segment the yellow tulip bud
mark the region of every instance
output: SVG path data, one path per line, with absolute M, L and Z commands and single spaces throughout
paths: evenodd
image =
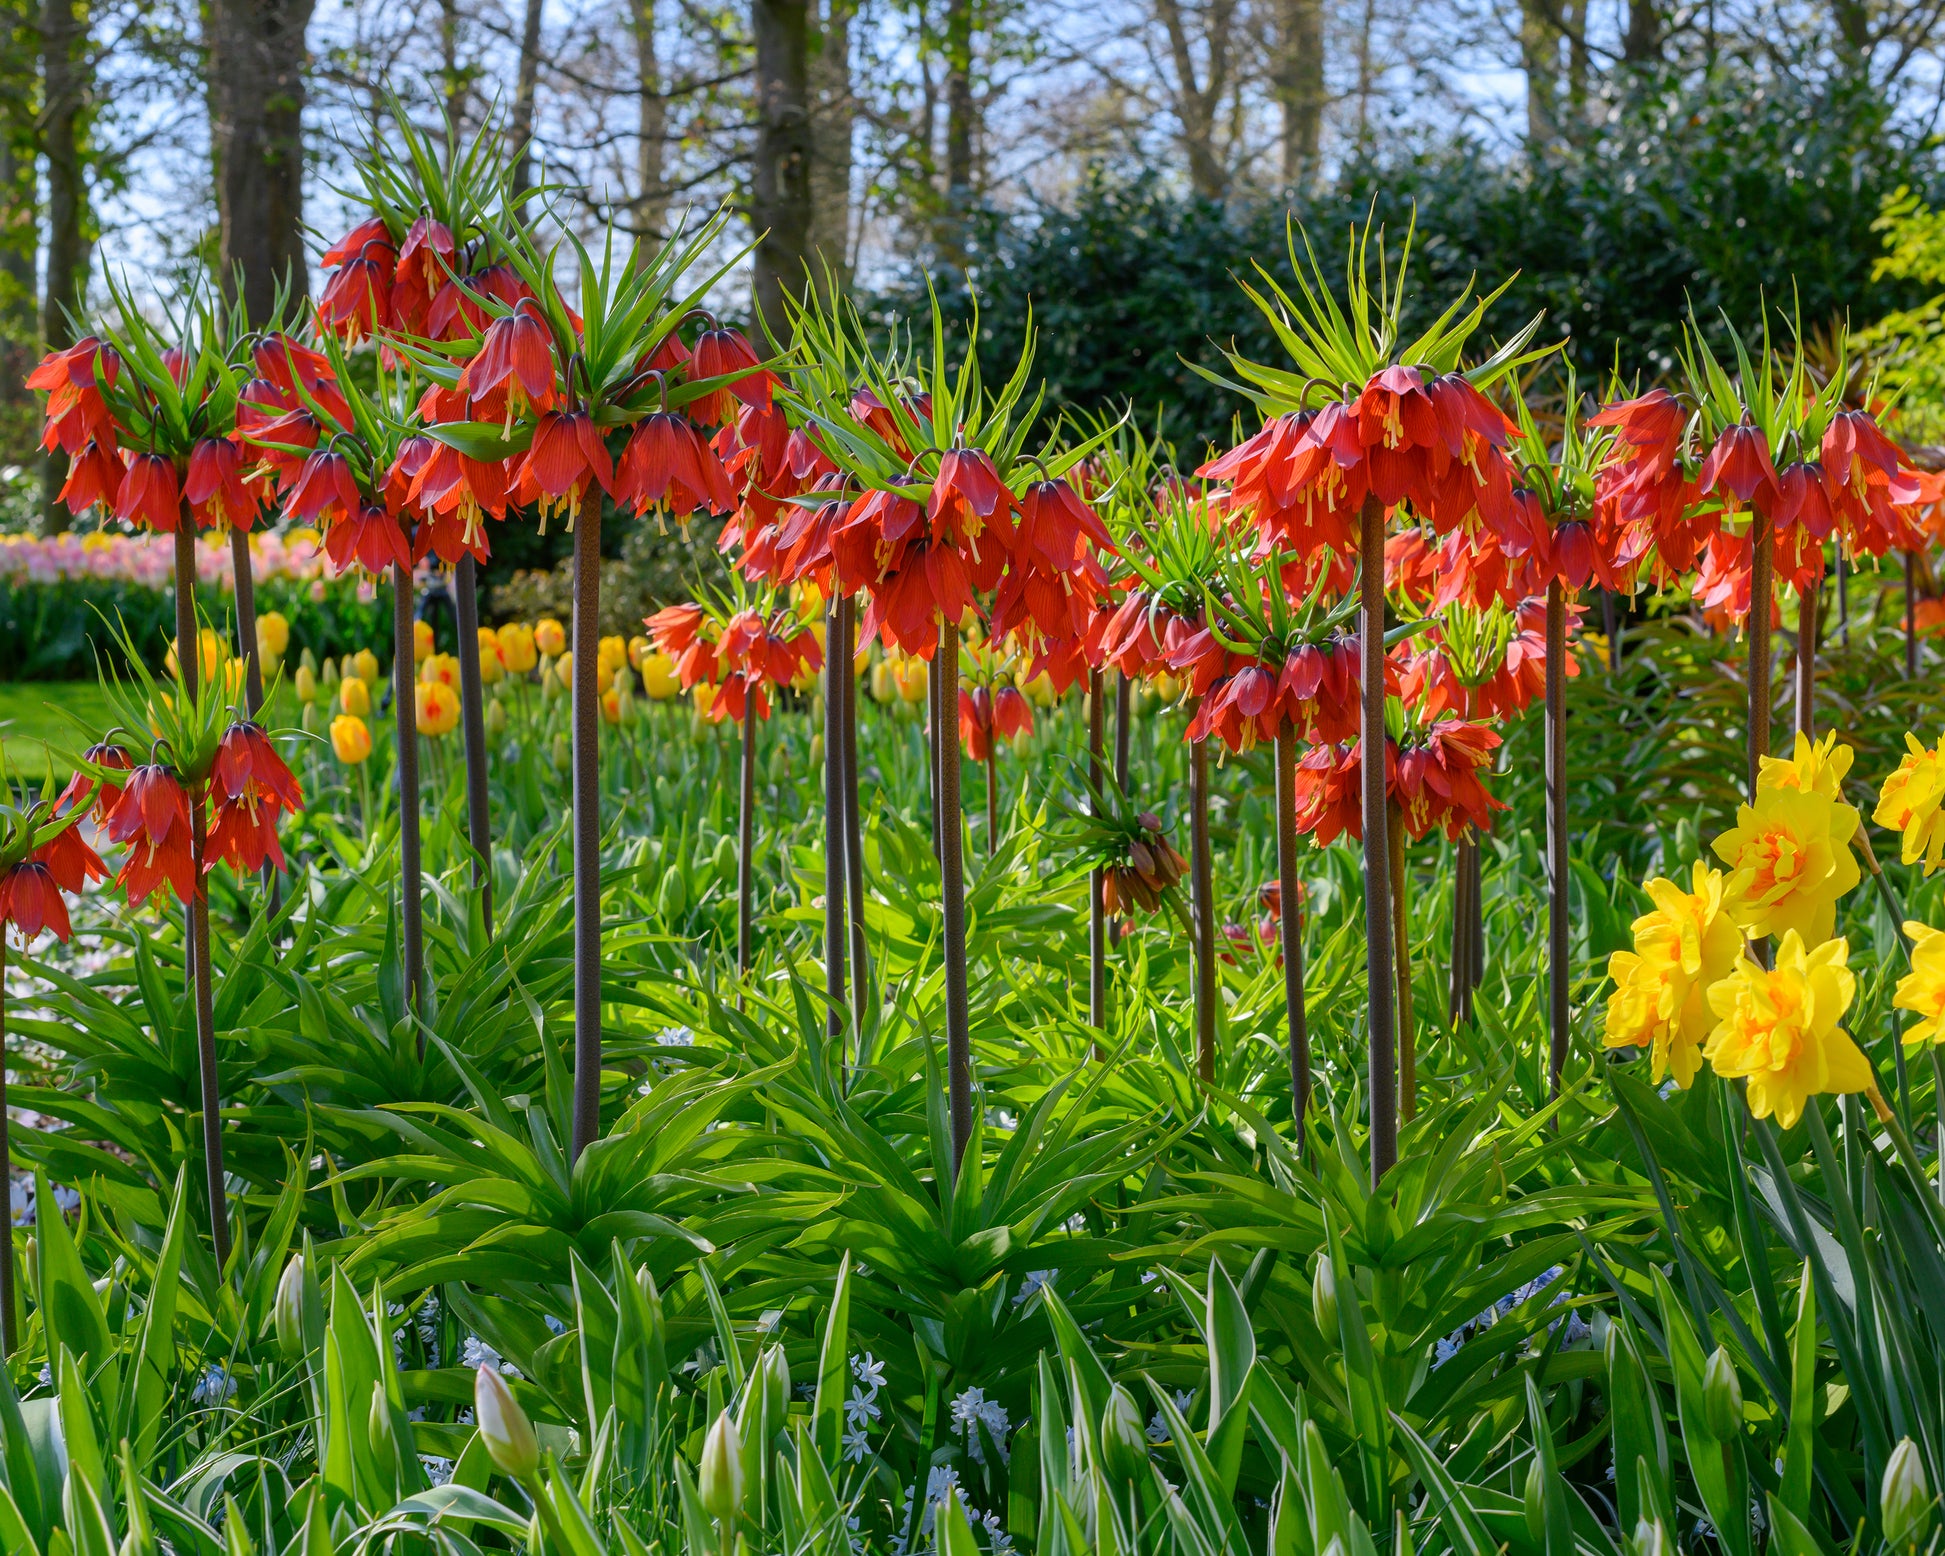
M 368 717 L 371 711 L 371 700 L 369 688 L 364 681 L 356 677 L 350 677 L 341 682 L 338 697 L 340 708 L 343 713 L 361 718 Z
M 363 718 L 350 714 L 342 714 L 333 719 L 330 729 L 330 735 L 334 751 L 338 759 L 346 765 L 358 765 L 370 757 L 373 745 L 371 733 Z
M 433 630 L 429 622 L 422 620 L 415 620 L 413 624 L 414 663 L 422 662 L 434 652 L 434 637 Z
M 270 662 L 281 661 L 287 650 L 290 637 L 290 626 L 287 618 L 281 612 L 271 611 L 258 616 L 256 623 L 256 633 L 258 652 L 261 659 Z

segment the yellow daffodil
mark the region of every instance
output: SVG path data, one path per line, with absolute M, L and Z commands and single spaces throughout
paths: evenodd
M 1945 1045 L 1945 932 L 1908 920 L 1903 927 L 1912 942 L 1911 969 L 1898 983 L 1894 998 L 1895 1008 L 1915 1012 L 1921 1019 L 1904 1033 L 1903 1042 L 1908 1047 L 1924 1044 Z
M 1636 1046 L 1650 1048 L 1655 1082 L 1671 1072 L 1679 1086 L 1687 1088 L 1700 1065 L 1702 1045 L 1715 1022 L 1707 1002 L 1707 990 L 1734 968 L 1743 940 L 1723 907 L 1724 875 L 1700 860 L 1693 866 L 1692 889 L 1685 892 L 1672 880 L 1657 876 L 1644 884 L 1655 908 L 1632 923 L 1634 950 L 1614 952 L 1607 970 L 1617 986 L 1608 1001 L 1603 1045 L 1609 1048 Z
M 1814 743 L 1800 731 L 1796 734 L 1793 752 L 1790 758 L 1765 756 L 1761 759 L 1758 789 L 1794 790 L 1819 794 L 1834 801 L 1843 800 L 1842 786 L 1854 759 L 1852 747 L 1838 745 L 1835 730 Z
M 1736 826 L 1713 842 L 1714 853 L 1730 868 L 1723 898 L 1731 918 L 1753 938 L 1792 932 L 1809 943 L 1822 944 L 1834 931 L 1836 902 L 1859 882 L 1861 871 L 1849 844 L 1860 820 L 1856 809 L 1815 790 L 1759 788 L 1754 805 L 1739 805 Z
M 1901 834 L 1903 863 L 1922 864 L 1926 876 L 1945 864 L 1945 738 L 1928 750 L 1914 735 L 1906 733 L 1907 752 L 1899 768 L 1885 780 L 1873 818 L 1878 824 Z
M 1718 1019 L 1704 1054 L 1721 1077 L 1747 1079 L 1749 1110 L 1757 1119 L 1774 1115 L 1783 1128 L 1793 1127 L 1811 1096 L 1874 1091 L 1875 1077 L 1868 1061 L 1840 1023 L 1855 995 L 1856 981 L 1846 964 L 1847 944 L 1842 938 L 1824 941 L 1811 951 L 1793 928 L 1784 933 L 1771 970 L 1745 959 L 1709 990 L 1708 1003 Z
M 347 713 L 334 718 L 330 727 L 330 736 L 334 751 L 339 761 L 347 765 L 357 765 L 368 759 L 372 750 L 372 736 L 363 718 Z
M 512 622 L 501 626 L 497 633 L 502 661 L 510 674 L 525 675 L 534 669 L 538 661 L 537 634 L 535 629 L 523 623 Z

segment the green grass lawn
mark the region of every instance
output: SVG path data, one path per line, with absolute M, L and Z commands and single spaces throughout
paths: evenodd
M 0 750 L 10 774 L 38 780 L 46 771 L 45 749 L 51 748 L 57 781 L 64 781 L 72 769 L 62 753 L 73 754 L 87 743 L 72 719 L 79 719 L 92 736 L 104 732 L 109 718 L 106 699 L 98 684 L 91 681 L 0 681 Z

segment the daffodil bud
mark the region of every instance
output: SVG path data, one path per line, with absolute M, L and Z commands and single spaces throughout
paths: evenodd
M 478 1431 L 495 1466 L 513 1479 L 525 1481 L 537 1473 L 540 1462 L 539 1444 L 533 1426 L 497 1371 L 483 1364 L 475 1374 L 475 1413 Z
M 1900 1440 L 1889 1459 L 1882 1479 L 1880 1495 L 1880 1519 L 1884 1540 L 1895 1549 L 1912 1551 L 1922 1542 L 1930 1520 L 1932 1495 L 1923 1463 L 1913 1441 L 1908 1437 Z
M 1314 1320 L 1326 1343 L 1333 1346 L 1339 1341 L 1338 1295 L 1334 1263 L 1327 1254 L 1319 1254 L 1313 1266 L 1311 1294 Z
M 741 1441 L 731 1413 L 724 1409 L 706 1435 L 698 1471 L 698 1495 L 705 1509 L 720 1522 L 726 1523 L 734 1517 L 742 1503 L 745 1485 Z
M 1725 1349 L 1718 1346 L 1706 1363 L 1703 1384 L 1704 1412 L 1709 1433 L 1720 1441 L 1728 1441 L 1740 1433 L 1743 1417 L 1743 1399 L 1739 1380 L 1733 1362 Z
M 302 1358 L 305 1353 L 303 1316 L 305 1296 L 305 1270 L 301 1254 L 293 1254 L 281 1275 L 273 1305 L 274 1328 L 279 1351 L 288 1360 L 294 1361 Z
M 1107 1469 L 1119 1481 L 1132 1481 L 1148 1467 L 1149 1455 L 1143 1420 L 1133 1397 L 1124 1386 L 1114 1384 L 1101 1423 L 1102 1452 Z
M 1536 1452 L 1529 1462 L 1523 1489 L 1523 1510 L 1527 1530 L 1534 1543 L 1544 1543 L 1546 1527 L 1545 1502 L 1545 1472 L 1540 1456 Z

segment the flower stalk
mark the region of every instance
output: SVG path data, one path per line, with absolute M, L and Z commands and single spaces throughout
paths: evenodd
M 1360 515 L 1360 701 L 1361 807 L 1364 861 L 1368 1004 L 1368 1078 L 1370 1171 L 1374 1187 L 1395 1162 L 1397 1151 L 1397 1091 L 1389 887 L 1387 792 L 1384 753 L 1386 737 L 1383 555 L 1384 551 L 1384 506 L 1374 494 L 1365 498 Z
M 753 858 L 757 724 L 757 699 L 751 695 L 745 703 L 741 732 L 738 845 L 737 964 L 738 979 L 737 1010 L 743 1010 L 752 963 L 753 921 Z
M 597 501 L 583 506 L 574 523 L 572 650 L 572 810 L 574 889 L 574 1053 L 572 1151 L 574 1159 L 598 1136 L 602 1053 L 601 1002 L 601 932 L 599 731 L 602 719 L 599 684 L 599 629 L 600 509 Z
M 1190 874 L 1193 936 L 1194 1011 L 1197 1075 L 1205 1085 L 1215 1080 L 1217 998 L 1211 840 L 1209 830 L 1209 762 L 1206 738 L 1190 741 L 1190 780 L 1191 835 Z
M 1546 862 L 1548 885 L 1548 1078 L 1550 1098 L 1558 1098 L 1569 1046 L 1570 928 L 1565 686 L 1566 678 L 1565 604 L 1563 582 L 1556 576 L 1549 581 L 1546 598 L 1545 715 Z
M 1807 738 L 1815 738 L 1815 661 L 1820 623 L 1820 582 L 1799 590 L 1795 663 L 1795 730 Z
M 1102 1034 L 1106 1026 L 1106 956 L 1107 924 L 1103 897 L 1104 871 L 1098 863 L 1089 873 L 1089 1025 Z M 1091 814 L 1099 818 L 1104 812 L 1104 739 L 1103 672 L 1097 667 L 1090 670 L 1087 685 L 1089 807 Z M 1094 1057 L 1104 1058 L 1103 1047 L 1097 1038 Z
M 943 935 L 948 1063 L 948 1097 L 955 1176 L 971 1136 L 973 1120 L 972 1076 L 967 975 L 959 741 L 948 733 L 939 739 L 938 816 L 943 894 Z M 954 709 L 958 703 L 960 629 L 958 623 L 946 618 L 941 628 L 936 656 L 939 709 Z M 934 722 L 943 728 L 943 716 Z
M 1276 839 L 1280 912 L 1279 926 L 1285 985 L 1288 1053 L 1292 1087 L 1292 1105 L 1295 1139 L 1299 1152 L 1304 1148 L 1311 1087 L 1310 1058 L 1305 1002 L 1302 931 L 1303 898 L 1298 868 L 1295 780 L 1297 736 L 1292 729 L 1278 733 L 1274 749 L 1276 776 Z
M 419 760 L 414 669 L 413 585 L 410 570 L 403 564 L 393 564 L 394 628 L 393 692 L 400 818 L 402 952 L 409 1004 L 415 1015 L 422 1010 L 424 970 Z
M 471 552 L 463 553 L 454 570 L 454 592 L 457 627 L 462 733 L 465 766 L 468 840 L 474 855 L 474 883 L 479 894 L 484 928 L 490 938 L 493 929 L 491 851 L 491 825 L 477 595 L 477 565 Z
M 834 1040 L 841 1038 L 845 1023 L 847 970 L 846 855 L 848 847 L 844 785 L 843 678 L 850 661 L 849 621 L 841 595 L 831 599 L 826 612 L 826 657 L 824 677 L 825 892 L 825 958 L 828 1035 Z

